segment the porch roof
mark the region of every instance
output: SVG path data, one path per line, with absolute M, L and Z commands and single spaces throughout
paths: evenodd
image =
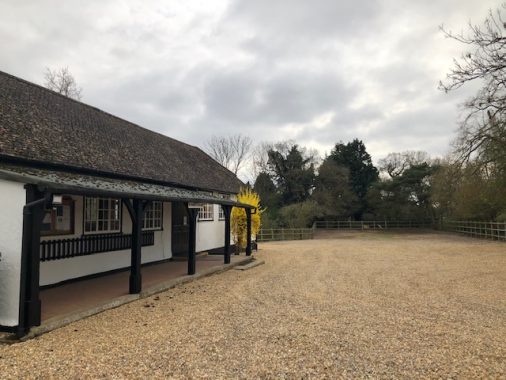
M 154 201 L 174 201 L 196 203 L 212 203 L 252 209 L 253 206 L 225 199 L 209 192 L 187 189 L 150 183 L 81 174 L 56 170 L 0 163 L 0 178 L 22 183 L 37 185 L 40 191 L 56 194 L 68 194 L 149 200 Z

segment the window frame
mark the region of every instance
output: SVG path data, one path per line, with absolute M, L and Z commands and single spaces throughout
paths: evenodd
M 41 237 L 53 236 L 74 235 L 75 233 L 75 201 L 72 197 L 68 196 L 62 196 L 62 206 L 70 206 L 70 229 L 67 231 L 63 231 L 51 229 L 52 230 L 44 230 L 46 231 L 41 230 Z M 44 214 L 51 212 L 51 225 L 54 226 L 55 224 L 56 211 L 55 209 L 61 205 L 55 205 L 49 209 L 44 209 Z
M 142 231 L 162 231 L 163 229 L 163 201 L 153 201 L 149 203 L 144 212 L 143 218 L 143 222 Z M 160 205 L 160 226 L 156 227 L 145 227 L 146 219 L 147 221 L 146 216 L 148 211 L 148 207 L 152 207 L 155 203 Z M 153 218 L 150 218 L 154 221 L 153 222 L 157 219 Z
M 218 217 L 218 221 L 225 221 L 225 214 L 224 214 L 222 205 L 218 205 L 219 207 Z
M 103 197 L 83 196 L 83 214 L 82 221 L 83 219 L 82 231 L 83 235 L 89 235 L 112 234 L 118 234 L 122 233 L 123 204 L 120 198 Z M 108 230 L 98 230 L 98 221 L 99 223 L 98 214 L 99 212 L 98 203 L 100 199 L 106 199 L 110 202 L 111 201 L 118 201 L 118 206 L 119 216 L 118 220 L 119 228 L 113 230 L 109 228 Z M 97 199 L 97 209 L 96 211 L 97 217 L 95 221 L 96 223 L 97 229 L 93 231 L 86 231 L 86 210 L 87 212 L 86 204 L 87 199 Z M 112 219 L 107 219 L 109 226 Z M 107 210 L 110 211 L 111 207 Z
M 200 222 L 214 221 L 214 204 L 212 203 L 206 203 L 200 207 L 197 219 L 199 223 Z M 204 212 L 209 215 L 210 214 L 210 217 L 208 216 L 204 218 L 201 217 L 201 213 L 205 213 Z M 209 210 L 206 211 L 205 208 L 209 208 L 210 206 L 210 213 Z
M 219 207 L 218 217 L 218 221 L 225 221 L 225 215 L 223 211 L 222 205 L 218 205 Z M 218 193 L 217 195 L 221 198 L 226 200 L 230 200 L 230 195 L 222 193 Z

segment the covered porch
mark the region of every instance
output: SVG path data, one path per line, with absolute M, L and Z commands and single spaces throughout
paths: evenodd
M 230 216 L 233 207 L 244 208 L 247 219 L 248 236 L 245 256 L 251 256 L 251 214 L 255 211 L 252 206 L 225 199 L 208 192 L 150 182 L 144 182 L 122 178 L 112 178 L 87 173 L 23 167 L 13 165 L 0 170 L 2 177 L 26 184 L 26 204 L 23 210 L 23 233 L 21 265 L 19 324 L 14 331 L 20 337 L 26 335 L 32 327 L 40 325 L 42 321 L 126 295 L 138 295 L 161 283 L 185 276 L 198 276 L 215 266 L 231 266 L 236 259 L 230 253 Z M 86 236 L 49 242 L 41 242 L 41 228 L 44 211 L 61 201 L 62 194 L 67 195 L 116 198 L 127 209 L 131 224 L 131 234 L 90 237 Z M 167 262 L 142 265 L 142 246 L 151 244 L 151 235 L 142 231 L 144 213 L 148 205 L 156 201 L 181 203 L 186 210 L 189 230 L 187 255 Z M 47 289 L 40 289 L 40 261 L 71 259 L 75 257 L 92 255 L 126 248 L 130 250 L 130 266 L 118 272 L 63 284 Z M 196 258 L 196 221 L 202 203 L 217 204 L 223 209 L 225 225 L 223 255 Z

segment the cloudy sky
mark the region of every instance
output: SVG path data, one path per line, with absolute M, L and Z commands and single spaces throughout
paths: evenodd
M 437 84 L 452 65 L 452 58 L 460 54 L 462 46 L 444 37 L 437 27 L 442 24 L 456 31 L 464 30 L 467 22 L 481 23 L 489 8 L 496 8 L 500 2 L 491 0 L 367 1 L 305 0 L 95 1 L 1 0 L 0 5 L 0 70 L 42 84 L 45 68 L 68 66 L 83 89 L 83 101 L 113 114 L 194 145 L 202 145 L 211 135 L 245 134 L 258 142 L 292 139 L 300 144 L 317 149 L 324 155 L 338 141 L 347 142 L 354 138 L 362 139 L 375 161 L 393 151 L 424 150 L 435 156 L 446 153 L 457 126 L 458 104 L 476 90 L 469 86 L 449 95 L 437 90 Z

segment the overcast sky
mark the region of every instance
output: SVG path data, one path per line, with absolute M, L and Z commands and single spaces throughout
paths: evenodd
M 448 95 L 438 91 L 437 84 L 452 65 L 452 58 L 459 55 L 463 47 L 443 36 L 437 27 L 442 24 L 456 31 L 464 30 L 467 22 L 481 23 L 489 8 L 496 8 L 500 2 L 487 0 L 371 1 L 295 0 L 109 1 L 45 1 L 1 0 L 0 5 L 0 70 L 42 84 L 45 67 L 55 68 L 67 65 L 83 89 L 83 101 L 118 116 L 199 147 L 209 136 L 239 133 L 250 136 L 256 141 L 275 141 L 292 139 L 302 145 L 318 149 L 324 155 L 338 141 L 347 142 L 354 138 L 362 139 L 375 162 L 390 152 L 408 150 L 424 150 L 433 155 L 444 155 L 457 128 L 458 104 L 475 91 L 471 86 Z

